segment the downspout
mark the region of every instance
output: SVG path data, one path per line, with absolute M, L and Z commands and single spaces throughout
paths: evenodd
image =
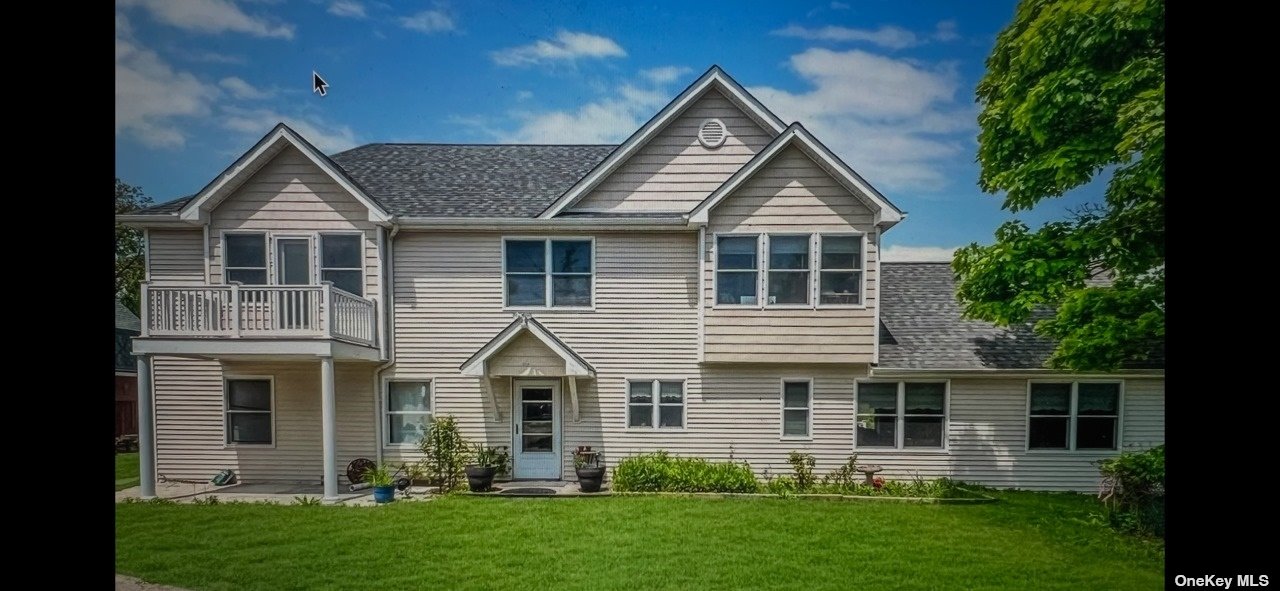
M 377 367 L 373 375 L 373 396 L 375 416 L 375 461 L 380 465 L 383 461 L 382 404 L 381 376 L 384 371 L 395 364 L 395 354 L 394 341 L 389 329 L 393 327 L 394 293 L 393 273 L 394 269 L 393 256 L 394 239 L 401 227 L 393 221 L 391 231 L 385 240 L 380 241 L 383 270 L 382 288 L 385 294 L 383 312 L 380 316 L 383 348 L 388 360 Z M 379 237 L 386 235 L 386 228 L 379 226 Z

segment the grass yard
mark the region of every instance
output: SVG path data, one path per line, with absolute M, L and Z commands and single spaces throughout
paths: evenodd
M 732 499 L 633 497 L 557 499 L 449 498 L 423 503 L 396 503 L 385 507 L 230 506 L 117 504 L 116 531 L 116 571 L 154 582 L 202 590 L 277 589 L 687 589 L 848 589 L 852 588 L 1059 589 L 1163 589 L 1163 543 L 1124 537 L 1089 519 L 1098 504 L 1088 495 L 996 491 L 1002 502 L 982 505 L 933 505 L 788 499 Z
M 117 453 L 115 457 L 115 467 L 116 479 L 115 490 L 118 491 L 138 485 L 140 481 L 139 472 L 139 453 Z

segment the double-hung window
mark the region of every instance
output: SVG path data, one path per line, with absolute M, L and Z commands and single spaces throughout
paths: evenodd
M 819 278 L 819 304 L 861 304 L 862 264 L 862 237 L 858 235 L 825 235 L 820 235 Z
M 504 241 L 504 268 L 506 307 L 588 307 L 592 306 L 593 244 L 590 239 L 509 239 Z
M 267 285 L 267 242 L 265 233 L 229 233 L 225 235 L 224 246 L 225 250 L 224 257 L 225 262 L 224 277 L 226 282 L 236 281 L 248 285 Z
M 226 405 L 225 410 L 226 442 L 230 444 L 258 444 L 269 445 L 273 443 L 273 381 L 269 378 L 230 378 L 225 380 Z
M 856 400 L 857 411 L 855 435 L 857 448 L 888 448 L 895 449 L 918 448 L 943 448 L 946 435 L 946 406 L 947 382 L 858 382 Z
M 806 438 L 810 436 L 810 429 L 812 409 L 811 380 L 782 380 L 782 437 L 787 438 Z
M 633 428 L 680 428 L 684 426 L 685 403 L 684 382 L 676 380 L 630 380 L 628 386 L 627 427 Z
M 356 295 L 363 295 L 363 269 L 361 253 L 363 239 L 361 235 L 353 234 L 320 234 L 319 248 L 320 252 L 320 275 L 322 281 L 330 281 L 337 288 Z
M 1029 389 L 1028 422 L 1028 449 L 1085 450 L 1116 450 L 1119 436 L 1120 382 L 1031 382 Z
M 756 305 L 758 298 L 758 277 L 759 273 L 758 256 L 759 251 L 758 242 L 759 237 L 755 235 L 735 236 L 727 235 L 718 237 L 716 247 L 716 304 L 743 305 Z
M 802 304 L 806 305 L 810 303 L 811 270 L 810 261 L 810 235 L 769 235 L 769 263 L 767 297 L 767 304 Z
M 431 381 L 412 381 L 394 380 L 387 382 L 386 405 L 387 443 L 392 444 L 416 444 L 427 432 L 432 419 L 431 400 Z

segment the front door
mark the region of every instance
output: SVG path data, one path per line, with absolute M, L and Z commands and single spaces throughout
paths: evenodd
M 559 391 L 559 380 L 541 380 L 537 381 L 516 381 L 513 399 L 513 477 L 517 479 L 547 479 L 558 480 L 561 476 Z

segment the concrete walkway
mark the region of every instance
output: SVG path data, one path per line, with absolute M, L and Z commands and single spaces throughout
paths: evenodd
M 169 482 L 157 483 L 156 492 L 158 497 L 181 503 L 190 503 L 214 497 L 220 502 L 236 501 L 247 502 L 267 501 L 284 505 L 295 504 L 302 498 L 322 499 L 324 490 L 320 484 L 296 483 L 257 483 L 217 486 L 210 483 Z M 345 485 L 339 488 L 339 504 L 350 506 L 363 506 L 376 505 L 370 489 L 352 492 Z M 396 501 L 420 501 L 434 498 L 425 487 L 413 487 L 409 489 L 411 496 L 406 498 L 401 492 L 396 492 Z M 133 487 L 116 492 L 116 502 L 121 502 L 128 498 L 140 498 L 140 487 Z
M 119 574 L 115 574 L 115 587 L 116 591 L 188 591 L 181 588 L 152 584 L 144 582 L 139 579 L 125 575 Z

